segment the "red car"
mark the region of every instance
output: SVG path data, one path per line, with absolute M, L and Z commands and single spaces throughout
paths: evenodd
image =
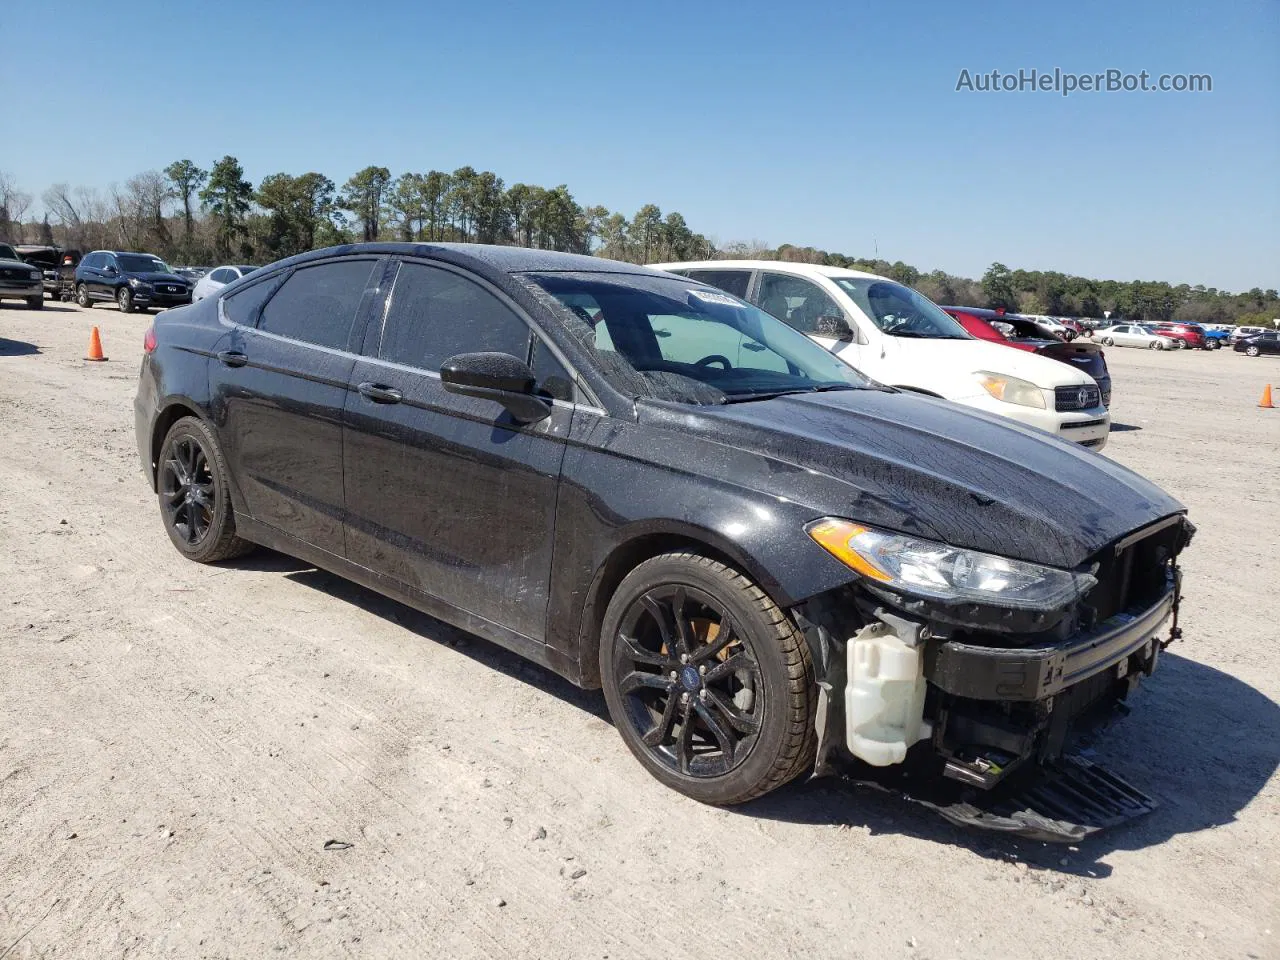
M 943 306 L 943 310 L 954 318 L 973 336 L 1015 348 L 1043 355 L 1075 367 L 1090 375 L 1099 384 L 1103 405 L 1109 407 L 1112 385 L 1103 350 L 1100 345 L 1085 339 L 1077 339 L 1067 342 L 1050 337 L 1030 319 L 996 310 L 971 307 Z M 1002 323 L 1012 328 L 1012 333 L 1007 337 L 994 327 L 991 323 Z
M 1211 349 L 1203 330 L 1198 325 L 1186 323 L 1160 323 L 1149 326 L 1153 332 L 1174 340 L 1183 348 Z

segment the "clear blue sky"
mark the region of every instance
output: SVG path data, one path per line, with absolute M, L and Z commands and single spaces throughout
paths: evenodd
M 4 16 L 0 87 L 6 92 L 0 166 L 36 197 L 53 181 L 100 187 L 187 156 L 204 166 L 231 152 L 255 182 L 273 172 L 321 171 L 339 183 L 371 162 L 399 172 L 472 166 L 495 171 L 509 183 L 567 184 L 579 202 L 632 213 L 646 201 L 684 214 L 691 226 L 721 242 L 757 239 L 870 255 L 977 277 L 991 261 L 1100 277 L 1198 283 L 1233 290 L 1280 287 L 1280 0 L 1037 3 L 1031 2 L 776 3 L 647 0 L 636 4 L 558 0 L 513 4 L 412 2 L 132 2 L 125 5 L 10 3 Z M 1213 93 L 956 93 L 959 73 L 1055 68 L 1077 72 L 1211 73 Z M 55 23 L 71 29 L 59 51 Z M 20 122 L 11 104 L 30 103 Z

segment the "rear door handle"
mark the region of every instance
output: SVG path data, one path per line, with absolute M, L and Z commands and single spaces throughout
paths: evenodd
M 400 391 L 382 384 L 378 384 L 371 382 L 363 382 L 358 385 L 358 392 L 363 396 L 376 403 L 391 404 L 399 403 L 403 398 Z
M 229 367 L 241 367 L 247 364 L 248 358 L 246 354 L 236 351 L 222 351 L 217 354 L 217 358 L 225 365 Z

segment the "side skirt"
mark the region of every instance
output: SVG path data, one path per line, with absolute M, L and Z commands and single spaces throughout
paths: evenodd
M 558 674 L 578 686 L 582 685 L 580 664 L 545 644 L 472 614 L 429 594 L 409 587 L 401 582 L 297 539 L 277 529 L 239 513 L 235 513 L 236 534 L 252 542 L 313 564 L 317 567 L 344 578 L 513 652 Z

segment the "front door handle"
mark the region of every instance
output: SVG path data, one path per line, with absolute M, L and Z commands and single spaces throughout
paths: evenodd
M 399 403 L 403 398 L 400 391 L 382 384 L 378 384 L 371 382 L 363 382 L 358 385 L 358 392 L 363 396 L 376 403 L 389 404 Z
M 229 367 L 242 367 L 247 364 L 248 358 L 246 354 L 236 351 L 222 351 L 217 354 L 217 358 L 225 365 Z

